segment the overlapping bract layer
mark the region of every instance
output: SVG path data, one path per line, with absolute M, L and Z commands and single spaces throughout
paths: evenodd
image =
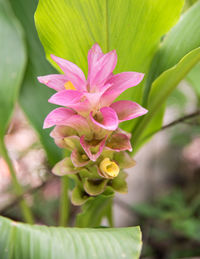
M 53 172 L 58 175 L 71 174 L 79 174 L 78 180 L 82 182 L 83 189 L 89 195 L 96 195 L 102 192 L 107 185 L 112 185 L 115 178 L 123 179 L 121 169 L 133 166 L 134 162 L 129 156 L 126 150 L 131 151 L 130 134 L 123 131 L 118 128 L 120 122 L 130 120 L 146 113 L 148 111 L 136 103 L 131 101 L 119 101 L 113 102 L 123 91 L 140 83 L 143 78 L 143 74 L 135 72 L 125 72 L 114 75 L 113 72 L 117 62 L 117 56 L 115 50 L 105 54 L 103 54 L 98 44 L 96 44 L 89 50 L 88 57 L 88 76 L 86 81 L 85 76 L 81 69 L 74 64 L 61 58 L 51 55 L 52 58 L 62 70 L 65 74 L 57 74 L 37 77 L 40 82 L 57 91 L 48 101 L 52 103 L 63 106 L 52 111 L 46 118 L 44 122 L 44 128 L 56 126 L 51 133 L 52 136 L 59 147 L 71 150 L 71 157 L 61 161 L 54 167 Z M 80 182 L 78 185 L 80 190 Z M 118 182 L 117 186 L 121 185 Z

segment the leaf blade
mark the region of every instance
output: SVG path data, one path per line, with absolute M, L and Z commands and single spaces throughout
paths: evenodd
M 49 112 L 55 108 L 55 106 L 47 102 L 48 98 L 55 92 L 51 89 L 41 84 L 37 80 L 37 76 L 55 73 L 56 72 L 50 64 L 46 61 L 44 52 L 40 42 L 38 38 L 34 23 L 34 12 L 36 8 L 38 1 L 26 0 L 21 0 L 17 1 L 13 0 L 10 0 L 11 4 L 16 15 L 20 21 L 23 27 L 26 34 L 27 45 L 28 53 L 28 61 L 27 68 L 23 82 L 19 98 L 19 102 L 27 117 L 35 129 L 42 144 L 45 149 L 50 165 L 53 165 L 62 158 L 61 150 L 56 146 L 49 135 L 51 129 L 43 130 L 43 122 L 46 116 Z
M 183 0 L 174 1 L 170 0 L 166 2 L 165 1 L 153 0 L 148 1 L 142 0 L 128 0 L 125 5 L 123 0 L 106 0 L 102 1 L 94 0 L 85 1 L 71 0 L 48 0 L 50 1 L 40 0 L 35 16 L 35 20 L 37 29 L 40 39 L 43 44 L 48 59 L 51 63 L 50 54 L 54 54 L 75 63 L 82 68 L 85 73 L 87 70 L 87 61 L 86 56 L 89 49 L 95 42 L 98 42 L 104 51 L 116 49 L 119 58 L 117 67 L 115 72 L 130 71 L 147 72 L 151 60 L 159 44 L 160 37 L 168 31 L 177 20 L 180 14 L 183 4 Z M 121 98 L 130 99 L 141 102 L 142 91 L 142 87 L 136 87 L 123 94 Z
M 199 29 L 200 7 L 200 2 L 198 2 L 187 11 L 181 18 L 179 22 L 173 27 L 164 40 L 161 46 L 157 52 L 152 62 L 150 69 L 145 87 L 144 103 L 147 104 L 148 95 L 151 85 L 156 78 L 163 72 L 176 64 L 188 53 L 192 50 L 200 46 L 200 33 Z
M 0 54 L 1 58 L 0 67 L 0 121 L 0 136 L 2 140 L 9 123 L 18 94 L 23 76 L 26 63 L 26 51 L 25 47 L 23 31 L 18 21 L 14 15 L 7 1 L 0 1 L 0 39 L 1 37 L 0 46 Z
M 144 92 L 143 101 L 143 105 L 150 110 L 149 114 L 144 117 L 146 118 L 139 118 L 135 125 L 132 129 L 133 135 L 137 142 L 140 142 L 138 147 L 137 143 L 136 150 L 150 138 L 156 132 L 161 128 L 165 109 L 164 105 L 157 107 L 160 113 L 155 114 L 153 118 L 149 120 L 149 125 L 147 125 L 147 121 L 150 116 L 151 110 L 155 108 L 152 107 L 153 99 L 156 95 L 151 95 L 151 89 L 157 80 L 166 72 L 172 68 L 172 71 L 176 65 L 180 63 L 191 51 L 200 46 L 200 33 L 199 29 L 200 7 L 200 2 L 197 2 L 184 14 L 176 25 L 172 29 L 167 35 L 154 57 L 148 74 Z M 162 100 L 164 104 L 169 95 L 166 95 Z M 145 128 L 142 128 L 141 124 L 144 125 L 145 123 Z M 160 90 L 162 92 L 162 88 L 160 84 Z M 142 129 L 140 133 L 138 129 Z M 141 140 L 137 140 L 138 136 Z M 169 91 L 173 90 L 170 87 Z M 174 85 L 173 89 L 176 87 Z M 176 83 L 180 82 L 180 80 Z M 147 99 L 151 98 L 151 100 Z
M 149 100 L 149 108 L 148 106 L 149 111 L 147 115 L 143 119 L 135 131 L 134 137 L 135 141 L 134 142 L 136 146 L 136 151 L 141 144 L 140 142 L 147 136 L 152 134 L 147 128 L 149 124 L 153 119 L 156 113 L 163 109 L 163 105 L 167 98 L 175 88 L 178 84 L 188 73 L 200 60 L 200 47 L 193 50 L 187 54 L 181 59 L 179 63 L 174 66 L 163 73 L 153 82 L 152 89 Z M 161 125 L 155 125 L 154 129 L 155 131 L 159 129 Z M 162 115 L 161 117 L 160 116 L 162 122 Z M 146 128 L 147 132 L 145 133 Z
M 29 258 L 32 259 L 42 259 L 57 258 L 64 259 L 69 258 L 82 259 L 105 258 L 116 259 L 124 257 L 128 259 L 135 258 L 133 259 L 139 258 L 141 247 L 141 234 L 139 227 L 119 228 L 104 228 L 100 229 L 76 228 L 60 228 L 41 226 L 32 226 L 20 223 L 14 222 L 0 216 L 0 250 L 2 258 L 6 259 L 9 258 L 18 259 L 16 258 L 25 259 Z

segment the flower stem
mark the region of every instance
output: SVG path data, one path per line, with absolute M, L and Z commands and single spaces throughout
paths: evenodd
M 113 199 L 111 199 L 110 204 L 108 207 L 107 214 L 108 224 L 109 222 L 109 227 L 114 227 L 113 218 Z
M 2 155 L 8 166 L 11 176 L 12 180 L 16 195 L 19 196 L 21 196 L 23 193 L 23 189 L 21 185 L 19 183 L 16 176 L 16 173 L 11 160 L 8 154 L 7 150 L 3 141 L 0 141 L 0 150 Z M 23 218 L 25 222 L 30 224 L 34 224 L 34 219 L 31 211 L 25 199 L 22 199 L 19 204 L 20 204 L 20 208 L 22 213 Z
M 63 227 L 67 226 L 69 217 L 69 202 L 68 191 L 68 187 L 69 181 L 68 183 L 68 178 L 67 176 L 63 176 L 61 180 L 61 191 L 60 202 L 59 219 L 59 226 L 63 226 Z

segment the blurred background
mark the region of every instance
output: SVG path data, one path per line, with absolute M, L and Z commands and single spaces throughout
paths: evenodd
M 168 99 L 163 125 L 169 125 L 156 133 L 153 137 L 135 156 L 136 166 L 128 171 L 128 194 L 117 194 L 114 203 L 114 227 L 120 227 L 140 225 L 143 233 L 143 248 L 141 258 L 164 259 L 187 258 L 200 258 L 200 132 L 200 64 L 197 64 Z M 31 126 L 19 104 L 17 104 L 9 127 L 5 137 L 6 146 L 16 171 L 19 181 L 25 190 L 25 198 L 32 209 L 38 224 L 57 225 L 58 219 L 60 188 L 60 179 L 52 174 L 48 164 L 46 154 L 40 142 L 36 132 Z M 0 156 L 0 215 L 21 221 L 21 216 L 18 206 L 20 200 L 14 193 L 9 170 L 3 158 Z M 73 227 L 75 215 L 81 210 L 74 206 L 68 201 L 70 208 L 69 225 Z M 185 10 L 194 1 L 186 1 Z M 70 189 L 74 183 L 69 182 Z M 102 225 L 108 225 L 105 220 Z

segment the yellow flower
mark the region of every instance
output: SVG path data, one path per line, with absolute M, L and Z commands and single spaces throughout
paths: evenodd
M 102 174 L 105 178 L 114 178 L 118 176 L 120 170 L 118 165 L 113 161 L 112 162 L 109 158 L 105 158 L 101 161 L 100 166 L 100 170 Z

